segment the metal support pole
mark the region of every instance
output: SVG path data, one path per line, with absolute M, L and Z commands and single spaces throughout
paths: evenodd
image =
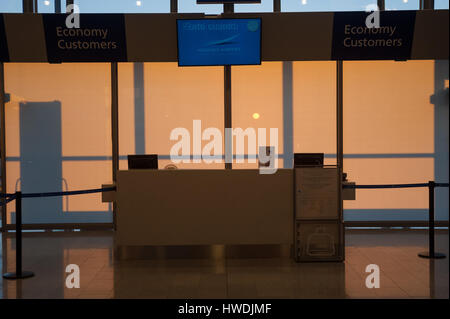
M 6 279 L 22 279 L 32 277 L 34 276 L 34 273 L 30 271 L 22 271 L 22 192 L 15 192 L 16 213 L 16 256 L 16 272 L 12 273 L 7 273 L 2 276 Z
M 434 10 L 434 0 L 420 0 L 420 10 Z
M 434 197 L 435 191 L 435 182 L 430 180 L 428 184 L 429 194 L 429 251 L 418 253 L 419 257 L 426 258 L 432 258 L 437 259 L 446 258 L 446 254 L 435 252 L 435 220 L 434 207 L 435 195 Z
M 384 11 L 385 9 L 385 0 L 377 0 L 377 4 L 378 8 L 380 11 Z
M 117 172 L 119 169 L 119 138 L 118 133 L 119 129 L 118 116 L 118 62 L 112 62 L 111 65 L 111 121 L 112 155 L 112 175 L 113 183 L 116 183 L 117 177 Z M 117 212 L 116 201 L 113 204 L 113 228 L 116 229 L 116 216 Z
M 170 0 L 170 13 L 177 13 L 178 11 L 178 0 Z
M 233 145 L 232 141 L 232 137 L 231 130 L 227 130 L 227 128 L 232 128 L 232 116 L 231 83 L 231 66 L 227 65 L 229 66 L 224 66 L 224 117 L 225 139 L 225 154 L 232 154 L 233 151 L 232 146 Z M 225 169 L 232 169 L 232 163 L 225 162 Z M 225 136 L 228 134 L 230 136 Z M 231 160 L 233 158 L 231 155 Z
M 33 4 L 33 0 L 24 0 L 22 1 L 23 5 L 23 13 L 33 13 L 34 11 Z
M 59 14 L 62 13 L 61 10 L 61 1 L 63 0 L 55 0 L 54 4 L 55 8 L 55 13 Z
M 344 61 L 340 60 L 336 62 L 336 99 L 337 97 L 336 104 L 336 122 L 337 142 L 336 144 L 337 148 L 337 165 L 343 173 L 343 62 Z
M 5 120 L 5 108 L 6 98 L 4 82 L 4 64 L 0 62 L 0 146 L 1 174 L 1 192 L 7 193 L 6 192 L 6 148 L 5 131 L 6 133 L 5 125 L 6 121 Z M 1 212 L 2 228 L 6 228 L 7 221 L 6 218 L 6 205 L 1 207 Z
M 224 66 L 224 117 L 225 139 L 224 147 L 225 151 L 225 155 L 226 153 L 232 154 L 233 150 L 232 149 L 232 138 L 231 129 L 227 134 L 227 128 L 232 128 L 232 102 L 231 89 L 232 91 L 231 84 L 231 66 Z M 234 13 L 234 4 L 223 4 L 224 13 Z M 225 169 L 232 169 L 232 163 L 225 162 Z M 230 135 L 227 137 L 226 135 Z
M 281 12 L 281 0 L 273 0 L 273 12 Z
M 224 4 L 223 5 L 223 9 L 224 13 L 234 13 L 234 4 L 232 3 L 226 3 Z

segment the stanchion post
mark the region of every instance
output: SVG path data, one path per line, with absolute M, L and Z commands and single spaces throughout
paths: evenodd
M 3 274 L 4 279 L 22 279 L 32 277 L 34 276 L 34 273 L 30 271 L 22 271 L 22 192 L 15 192 L 16 216 L 16 272 Z
M 429 252 L 430 256 L 434 256 L 435 254 L 435 234 L 434 230 L 435 224 L 435 214 L 434 210 L 435 194 L 434 196 L 435 185 L 434 181 L 429 181 L 429 187 L 428 185 L 429 193 Z
M 18 278 L 20 278 L 22 274 L 22 196 L 21 192 L 16 192 L 16 197 L 15 201 L 16 205 L 16 256 L 16 273 Z
M 435 214 L 434 209 L 435 195 L 435 188 L 436 186 L 434 181 L 429 181 L 428 185 L 429 195 L 429 248 L 428 252 L 424 252 L 418 253 L 419 257 L 426 258 L 431 258 L 435 259 L 446 258 L 445 254 L 441 253 L 435 252 Z

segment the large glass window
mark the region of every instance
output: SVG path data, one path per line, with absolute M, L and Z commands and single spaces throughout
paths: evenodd
M 444 84 L 448 79 L 448 62 L 422 61 L 397 62 L 391 61 L 357 61 L 359 62 L 344 62 L 344 171 L 348 173 L 348 178 L 358 184 L 420 183 L 431 180 L 448 181 L 448 99 L 445 107 L 445 97 Z M 357 200 L 344 202 L 346 220 L 370 220 L 426 220 L 428 208 L 428 191 L 423 188 L 400 189 L 357 190 Z M 444 192 L 439 191 L 436 200 L 436 219 L 444 220 L 448 219 L 448 191 Z
M 111 117 L 110 64 L 104 63 L 51 64 L 41 63 L 6 63 L 5 68 L 5 89 L 11 100 L 5 104 L 6 125 L 7 192 L 11 193 L 20 190 L 25 193 L 44 192 L 98 188 L 112 180 L 111 151 Z M 69 223 L 112 222 L 111 205 L 101 202 L 101 193 L 66 197 L 28 198 L 23 200 L 24 223 Z M 14 205 L 8 205 L 8 223 L 14 222 Z
M 178 1 L 178 12 L 181 13 L 202 13 L 214 15 L 221 14 L 223 11 L 223 4 L 207 4 L 197 5 L 196 0 L 185 0 L 181 1 Z
M 419 0 L 386 0 L 385 3 L 385 9 L 388 10 L 419 10 L 420 7 Z
M 324 164 L 329 165 L 336 165 L 336 62 L 330 61 L 302 61 L 293 63 L 293 118 L 294 136 L 293 141 L 295 153 L 325 153 Z
M 210 127 L 218 128 L 223 136 L 224 119 L 223 94 L 223 67 L 178 67 L 177 63 L 120 63 L 119 68 L 119 127 L 120 169 L 127 169 L 126 156 L 130 154 L 159 154 L 159 168 L 163 168 L 170 163 L 170 153 L 172 148 L 181 138 L 170 140 L 171 133 L 174 129 L 181 128 L 189 132 L 190 140 L 190 154 L 197 157 L 201 155 L 194 150 L 194 120 L 201 120 L 201 132 Z M 180 163 L 174 164 L 179 168 L 203 168 L 207 169 L 224 168 L 224 163 L 194 163 L 191 158 L 191 163 Z M 209 142 L 204 140 L 201 144 L 202 149 Z
M 447 0 L 436 0 L 434 1 L 435 5 L 435 9 L 449 9 L 449 1 Z
M 264 62 L 259 66 L 232 66 L 232 125 L 234 129 L 241 128 L 244 132 L 247 128 L 254 129 L 256 136 L 256 147 L 258 142 L 258 128 L 265 129 L 266 135 L 266 146 L 271 145 L 270 141 L 271 135 L 270 129 L 276 129 L 278 137 L 277 140 L 278 147 L 277 151 L 279 158 L 278 167 L 283 168 L 283 94 L 283 73 L 282 62 Z M 248 155 L 256 156 L 257 149 L 248 153 L 248 139 L 245 137 L 244 149 L 239 151 L 236 147 L 238 142 L 235 137 L 233 153 L 236 157 L 242 158 Z M 257 160 L 253 163 L 249 163 L 248 159 L 244 158 L 244 163 L 233 163 L 233 168 L 258 168 Z
M 261 0 L 261 4 L 235 4 L 234 9 L 235 12 L 273 12 L 273 0 Z
M 170 0 L 99 0 L 75 0 L 75 2 L 79 7 L 81 13 L 166 13 L 170 12 Z
M 281 0 L 281 10 L 285 12 L 295 12 L 330 11 L 365 11 L 367 6 L 371 4 L 377 4 L 377 0 L 348 0 L 344 1 L 340 0 Z

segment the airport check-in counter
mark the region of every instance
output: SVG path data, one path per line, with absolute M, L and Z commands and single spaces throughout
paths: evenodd
M 116 192 L 105 192 L 102 200 L 108 202 L 115 201 L 117 205 L 115 246 L 119 248 L 155 246 L 241 245 L 292 245 L 295 251 L 294 256 L 297 261 L 332 260 L 338 261 L 343 260 L 343 227 L 341 198 L 344 194 L 339 191 L 339 170 L 335 167 L 313 168 L 279 169 L 273 174 L 260 174 L 259 169 L 229 170 L 160 170 L 154 169 L 120 170 L 117 174 Z M 352 199 L 352 194 L 347 194 L 348 199 Z

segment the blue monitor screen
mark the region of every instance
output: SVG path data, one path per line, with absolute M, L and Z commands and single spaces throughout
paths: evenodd
M 178 62 L 179 66 L 200 66 L 223 65 L 256 65 L 261 64 L 261 18 L 255 18 L 253 19 L 181 19 L 177 20 L 178 43 Z

